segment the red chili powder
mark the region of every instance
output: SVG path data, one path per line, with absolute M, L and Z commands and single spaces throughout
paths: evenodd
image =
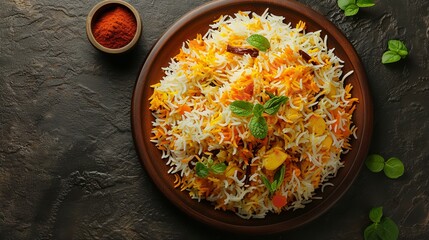
M 93 25 L 93 34 L 97 42 L 105 47 L 115 49 L 123 47 L 129 43 L 132 39 L 136 33 L 137 23 L 135 18 L 131 11 L 122 6 L 118 6 L 113 8 L 109 9 L 103 13 L 98 17 Z

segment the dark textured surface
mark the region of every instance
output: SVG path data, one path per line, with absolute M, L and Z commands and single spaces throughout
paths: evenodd
M 85 17 L 96 1 L 5 0 L 0 3 L 0 216 L 0 239 L 229 239 L 242 237 L 209 228 L 189 218 L 173 206 L 155 187 L 140 164 L 134 148 L 130 124 L 130 106 L 133 87 L 144 58 L 158 37 L 176 20 L 188 11 L 206 2 L 202 0 L 173 1 L 163 0 L 130 1 L 141 14 L 144 28 L 142 38 L 137 48 L 127 56 L 109 57 L 98 52 L 89 44 L 85 34 Z M 369 223 L 368 214 L 371 207 L 383 205 L 385 215 L 391 217 L 399 226 L 401 239 L 429 239 L 429 39 L 429 2 L 422 0 L 402 0 L 378 1 L 375 7 L 361 10 L 355 17 L 345 17 L 334 1 L 301 0 L 307 5 L 324 15 L 342 30 L 355 47 L 365 66 L 374 102 L 375 122 L 371 152 L 379 153 L 388 158 L 394 156 L 402 159 L 406 170 L 405 175 L 396 180 L 390 180 L 382 174 L 374 174 L 363 168 L 354 185 L 334 207 L 315 221 L 294 231 L 268 237 L 275 239 L 362 239 L 363 231 Z M 386 50 L 388 39 L 403 39 L 410 50 L 410 57 L 398 63 L 383 66 L 380 62 L 382 53 Z

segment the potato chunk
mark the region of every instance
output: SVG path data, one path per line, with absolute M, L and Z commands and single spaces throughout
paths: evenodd
M 323 118 L 319 116 L 314 115 L 310 117 L 309 121 L 310 131 L 316 135 L 321 135 L 325 132 L 326 128 L 326 124 Z
M 267 151 L 263 157 L 263 165 L 265 169 L 270 170 L 274 170 L 276 169 L 283 164 L 288 157 L 288 154 L 283 151 L 280 147 L 273 147 L 273 148 Z

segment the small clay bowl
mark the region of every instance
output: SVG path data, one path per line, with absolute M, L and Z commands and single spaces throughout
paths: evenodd
M 110 54 L 118 54 L 126 52 L 133 48 L 136 44 L 140 38 L 142 30 L 142 24 L 140 16 L 137 10 L 130 4 L 124 1 L 120 0 L 104 0 L 95 5 L 88 14 L 86 22 L 86 28 L 87 36 L 92 45 L 97 49 L 103 52 Z M 93 32 L 93 28 L 96 21 L 102 14 L 108 11 L 117 6 L 119 6 L 129 10 L 133 14 L 136 21 L 136 31 L 134 36 L 128 44 L 119 48 L 111 48 L 104 46 L 98 42 L 94 36 Z

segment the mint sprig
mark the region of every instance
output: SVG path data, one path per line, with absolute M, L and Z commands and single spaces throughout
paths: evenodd
M 259 104 L 260 103 L 254 104 L 248 102 L 240 100 L 233 101 L 230 105 L 230 110 L 236 115 L 245 117 L 252 116 L 249 123 L 249 128 L 251 133 L 254 137 L 259 139 L 263 139 L 267 136 L 268 132 L 268 126 L 265 118 L 261 115 L 265 112 L 270 115 L 277 113 L 281 106 L 283 104 L 289 99 L 284 96 L 274 96 L 263 105 Z
M 387 217 L 383 217 L 382 207 L 371 208 L 369 215 L 370 219 L 373 223 L 367 227 L 364 231 L 364 240 L 394 240 L 398 239 L 399 231 L 398 227 L 395 222 L 391 219 Z
M 270 182 L 265 175 L 261 174 L 260 176 L 262 181 L 272 195 L 281 185 L 283 181 L 285 174 L 285 165 L 283 164 L 280 170 L 278 170 L 274 176 L 274 178 L 273 182 Z
M 222 163 L 213 164 L 213 160 L 209 157 L 206 165 L 201 162 L 197 162 L 195 167 L 196 175 L 202 178 L 206 178 L 209 174 L 211 172 L 215 174 L 219 174 L 223 173 L 226 169 L 227 168 L 226 164 L 222 162 Z
M 389 40 L 388 43 L 388 48 L 389 50 L 383 53 L 382 58 L 382 63 L 384 64 L 396 62 L 404 58 L 408 55 L 408 50 L 404 43 L 402 41 L 398 40 Z
M 352 16 L 357 14 L 360 8 L 370 7 L 375 5 L 374 0 L 338 0 L 337 3 L 340 9 L 342 9 L 344 12 L 345 16 Z
M 367 157 L 365 164 L 370 171 L 377 173 L 377 172 L 381 172 L 383 170 L 386 176 L 392 179 L 394 179 L 398 178 L 404 174 L 405 169 L 403 164 L 401 160 L 395 157 L 389 158 L 386 162 L 383 157 L 377 154 L 372 154 Z

